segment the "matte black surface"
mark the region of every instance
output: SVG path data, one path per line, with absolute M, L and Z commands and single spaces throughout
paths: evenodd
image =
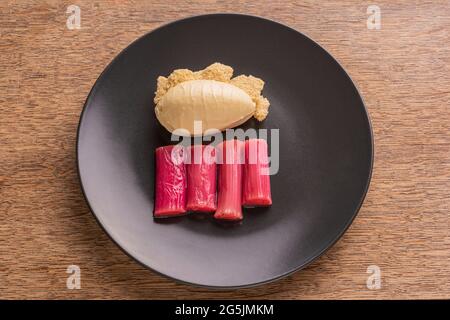
M 230 287 L 255 285 L 279 278 L 303 267 L 321 254 L 340 238 L 355 217 L 365 196 L 371 176 L 373 147 L 371 127 L 362 99 L 348 75 L 324 49 L 302 34 L 281 24 L 253 16 L 221 14 L 193 17 L 168 24 L 140 38 L 123 51 L 104 71 L 94 86 L 87 100 L 80 122 L 77 148 L 79 172 L 84 193 L 94 214 L 107 233 L 123 250 L 143 264 L 158 272 L 184 282 L 207 286 Z M 264 92 L 271 102 L 269 117 L 261 124 L 251 121 L 245 125 L 280 129 L 280 169 L 278 174 L 271 177 L 273 204 L 271 208 L 247 209 L 242 224 L 228 227 L 217 223 L 211 218 L 194 215 L 159 222 L 152 219 L 154 184 L 154 149 L 170 143 L 170 134 L 161 127 L 155 118 L 153 101 L 157 75 L 167 75 L 176 68 L 201 69 L 216 61 L 233 66 L 236 74 L 252 74 L 266 80 Z

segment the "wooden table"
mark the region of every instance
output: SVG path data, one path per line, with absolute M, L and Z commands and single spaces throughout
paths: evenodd
M 5 1 L 0 2 L 0 231 L 0 298 L 147 298 L 286 298 L 290 299 L 335 298 L 450 298 L 450 5 L 448 1 L 375 1 L 381 10 L 381 29 L 367 29 L 367 8 L 373 1 L 292 2 L 222 1 L 130 1 L 55 1 Z M 170 21 L 192 15 L 213 12 L 237 12 L 263 16 L 291 26 L 313 38 L 338 59 L 356 82 L 365 100 L 371 116 L 375 137 L 375 161 L 373 177 L 367 198 L 358 216 L 344 237 L 329 251 L 306 269 L 287 278 L 261 287 L 231 291 L 215 291 L 178 284 L 143 268 L 117 248 L 96 223 L 83 198 L 76 173 L 75 144 L 77 124 L 87 94 L 102 70 L 122 49 L 139 36 Z M 66 289 L 67 267 L 73 263 L 81 268 L 81 290 Z M 77 4 L 81 10 L 81 29 L 69 30 L 66 26 L 67 6 Z M 366 285 L 367 267 L 375 264 L 381 268 L 381 289 L 369 290 Z

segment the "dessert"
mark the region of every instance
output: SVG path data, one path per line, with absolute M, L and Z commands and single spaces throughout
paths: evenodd
M 188 69 L 176 69 L 168 77 L 158 76 L 154 101 L 156 105 L 155 112 L 157 119 L 169 132 L 173 132 L 177 129 L 183 129 L 183 131 L 177 131 L 176 134 L 183 135 L 201 135 L 208 134 L 212 129 L 223 130 L 238 126 L 253 116 L 259 121 L 263 121 L 267 116 L 270 102 L 260 94 L 264 86 L 264 81 L 254 76 L 239 75 L 233 78 L 233 68 L 219 63 L 214 63 L 206 68 L 195 72 Z M 195 127 L 195 121 L 201 122 L 201 128 Z

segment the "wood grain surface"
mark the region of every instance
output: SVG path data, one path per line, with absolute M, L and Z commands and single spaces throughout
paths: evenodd
M 61 1 L 5 0 L 0 4 L 0 298 L 136 299 L 185 298 L 273 298 L 278 299 L 347 298 L 450 298 L 450 1 L 260 1 L 161 1 L 81 0 Z M 234 12 L 258 15 L 284 23 L 310 36 L 333 54 L 349 73 L 360 89 L 370 113 L 375 137 L 375 160 L 373 178 L 367 198 L 358 216 L 344 237 L 330 250 L 306 269 L 282 280 L 256 288 L 228 291 L 215 291 L 182 285 L 145 269 L 136 263 L 112 243 L 93 218 L 83 198 L 77 177 L 75 151 L 76 129 L 86 96 L 100 73 L 119 52 L 139 36 L 170 21 L 188 16 L 213 12 Z M 366 25 L 367 7 L 376 3 L 381 9 L 381 30 L 369 30 Z M 66 28 L 67 8 L 72 3 L 81 7 L 81 29 L 70 30 Z M 66 289 L 67 267 L 73 264 L 81 267 L 81 290 Z M 366 285 L 367 269 L 371 264 L 381 267 L 381 290 L 369 290 Z

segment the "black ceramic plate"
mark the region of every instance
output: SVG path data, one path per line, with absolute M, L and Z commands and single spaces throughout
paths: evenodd
M 93 213 L 109 236 L 127 253 L 141 263 L 155 271 L 183 282 L 204 286 L 223 287 L 236 287 L 260 284 L 285 276 L 305 266 L 323 253 L 339 239 L 354 219 L 366 194 L 371 176 L 373 145 L 370 122 L 362 99 L 351 79 L 331 55 L 313 41 L 297 31 L 278 23 L 257 17 L 229 14 L 218 14 L 193 17 L 171 23 L 146 34 L 121 52 L 99 77 L 87 99 L 80 121 L 77 146 L 79 172 L 84 193 Z M 157 222 L 152 217 L 154 190 L 154 149 L 170 143 L 170 134 L 161 127 L 155 118 L 153 100 L 157 76 L 168 74 L 177 68 L 201 69 L 216 61 L 233 66 L 236 74 L 252 74 L 266 80 L 264 94 L 271 102 L 269 117 L 261 124 L 250 121 L 247 126 L 280 129 L 280 168 L 278 174 L 271 176 L 273 207 L 245 210 L 243 224 L 226 227 L 209 218 L 200 219 L 196 214 Z

